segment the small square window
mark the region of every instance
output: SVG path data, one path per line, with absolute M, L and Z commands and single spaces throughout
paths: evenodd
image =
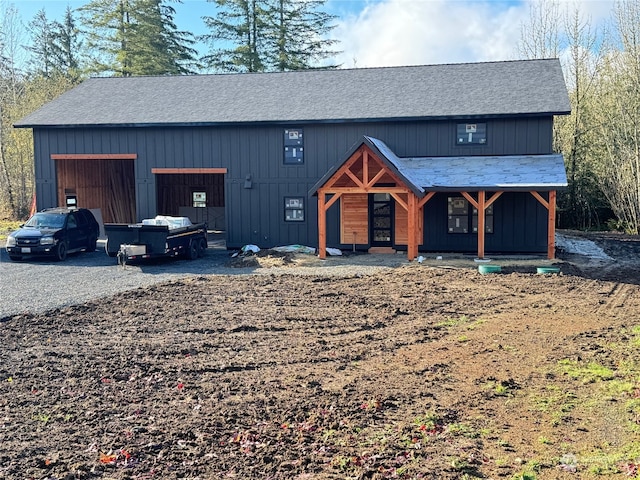
M 193 201 L 193 207 L 201 208 L 207 206 L 206 197 L 206 192 L 197 191 L 193 191 L 192 193 Z
M 304 164 L 304 153 L 303 130 L 300 128 L 294 129 L 284 129 L 284 164 L 291 165 Z
M 487 142 L 487 127 L 486 123 L 468 123 L 464 124 L 457 124 L 456 143 L 458 145 L 485 145 Z
M 285 197 L 285 221 L 290 222 L 300 222 L 304 221 L 304 197 Z

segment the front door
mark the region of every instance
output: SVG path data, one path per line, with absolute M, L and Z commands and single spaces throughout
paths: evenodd
M 393 244 L 393 224 L 394 202 L 390 194 L 386 193 L 369 194 L 369 224 L 371 225 L 370 234 L 370 242 L 371 246 L 386 246 L 391 247 Z

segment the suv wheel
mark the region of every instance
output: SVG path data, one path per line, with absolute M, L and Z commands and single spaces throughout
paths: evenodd
M 86 247 L 86 252 L 93 252 L 96 250 L 97 238 L 94 236 L 90 237 L 90 238 Z
M 60 241 L 57 246 L 55 250 L 55 256 L 56 260 L 60 261 L 64 261 L 66 259 L 67 255 L 67 249 L 66 245 L 64 241 Z

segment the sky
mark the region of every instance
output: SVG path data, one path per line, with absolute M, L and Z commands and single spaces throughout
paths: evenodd
M 327 0 L 325 10 L 338 16 L 333 37 L 341 41 L 337 47 L 341 52 L 336 58 L 336 63 L 348 68 L 512 60 L 517 58 L 517 44 L 521 37 L 522 24 L 530 18 L 530 0 Z M 2 0 L 3 4 L 14 3 L 25 25 L 43 7 L 49 20 L 60 20 L 68 4 L 73 9 L 85 4 L 89 0 Z M 204 0 L 183 0 L 182 4 L 175 4 L 178 28 L 197 34 L 206 33 L 201 19 L 203 15 L 214 16 L 214 5 Z M 564 7 L 579 4 L 579 11 L 590 20 L 592 25 L 598 26 L 610 18 L 614 0 L 559 0 Z

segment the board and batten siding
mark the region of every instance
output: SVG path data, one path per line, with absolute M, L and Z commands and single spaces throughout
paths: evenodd
M 492 252 L 511 253 L 543 253 L 547 251 L 547 210 L 528 192 L 505 192 L 493 203 L 494 227 L 494 232 L 485 234 L 485 250 L 488 254 Z M 424 207 L 424 243 L 420 244 L 424 250 L 445 252 L 449 251 L 477 253 L 477 235 L 448 233 L 447 196 L 460 196 L 457 192 L 437 193 Z
M 65 128 L 34 128 L 38 208 L 56 206 L 58 202 L 55 163 L 51 158 L 51 154 L 136 154 L 134 165 L 137 220 L 155 216 L 157 209 L 156 180 L 152 168 L 225 168 L 225 212 L 228 247 L 235 248 L 251 242 L 266 247 L 287 244 L 317 245 L 317 198 L 308 196 L 309 189 L 334 165 L 343 161 L 346 153 L 365 135 L 381 139 L 399 156 L 443 156 L 545 154 L 552 152 L 552 117 L 392 122 L 372 122 L 263 125 L 157 127 Z M 304 163 L 300 165 L 285 165 L 283 161 L 284 133 L 285 128 L 302 128 L 304 135 Z M 486 145 L 456 146 L 456 124 L 483 122 L 487 124 L 488 139 Z M 287 195 L 305 198 L 305 222 L 284 222 L 284 199 Z M 327 213 L 327 237 L 330 247 L 341 243 L 339 206 L 335 205 Z M 244 188 L 247 176 L 251 179 L 251 188 Z M 436 237 L 439 246 L 444 240 Z

